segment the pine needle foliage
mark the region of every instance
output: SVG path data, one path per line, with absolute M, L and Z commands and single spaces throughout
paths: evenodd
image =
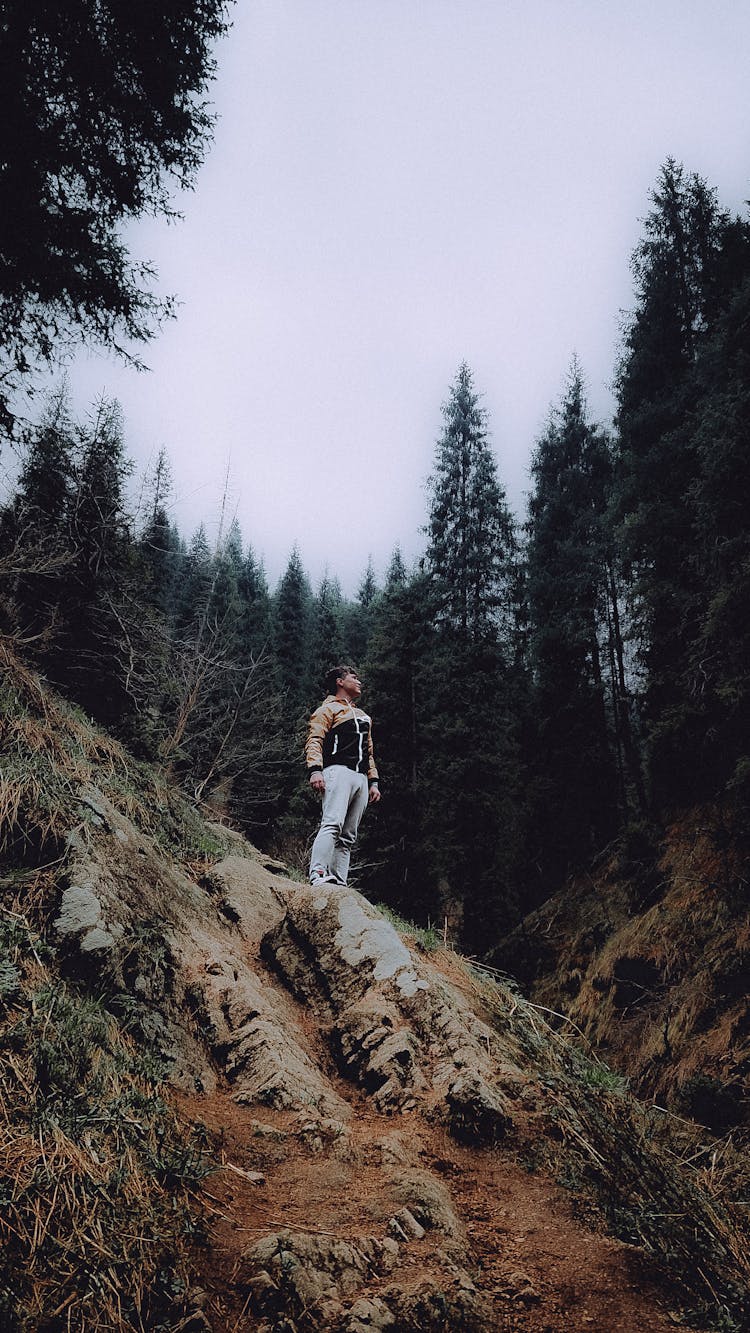
M 127 344 L 147 339 L 174 305 L 152 291 L 153 267 L 132 259 L 122 238 L 125 223 L 142 215 L 174 216 L 171 191 L 191 184 L 202 161 L 213 123 L 205 95 L 215 68 L 212 45 L 226 31 L 228 6 L 221 0 L 174 0 L 167 6 L 72 0 L 62 6 L 49 0 L 3 0 L 0 63 L 5 112 L 0 127 L 0 157 L 4 165 L 0 190 L 0 341 L 3 347 L 0 398 L 0 427 L 12 431 L 16 424 L 13 397 L 39 363 L 52 365 L 82 339 L 111 348 L 132 364 L 141 364 Z

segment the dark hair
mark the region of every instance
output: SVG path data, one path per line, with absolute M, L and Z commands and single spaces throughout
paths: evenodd
M 335 694 L 337 689 L 337 683 L 339 679 L 347 674 L 352 673 L 356 674 L 356 668 L 350 665 L 343 665 L 339 664 L 328 669 L 325 675 L 325 684 L 328 694 Z

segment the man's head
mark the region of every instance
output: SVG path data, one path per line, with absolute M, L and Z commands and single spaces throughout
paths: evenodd
M 356 670 L 353 666 L 340 664 L 329 669 L 326 675 L 326 687 L 329 694 L 342 696 L 351 700 L 358 698 L 361 693 L 362 687 Z

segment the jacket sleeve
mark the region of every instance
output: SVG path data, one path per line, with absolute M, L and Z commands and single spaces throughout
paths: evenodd
M 331 727 L 333 718 L 332 712 L 328 704 L 324 703 L 314 711 L 310 718 L 305 749 L 305 755 L 308 773 L 323 770 L 323 759 L 322 748 L 324 739 Z
M 368 754 L 369 758 L 367 775 L 368 779 L 368 786 L 378 782 L 378 771 L 375 763 L 372 736 L 372 727 L 368 733 Z

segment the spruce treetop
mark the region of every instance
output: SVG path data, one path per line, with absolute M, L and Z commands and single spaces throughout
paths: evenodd
M 516 549 L 515 526 L 498 476 L 495 459 L 488 443 L 487 418 L 467 363 L 462 363 L 443 411 L 445 425 L 436 446 L 434 470 L 429 480 L 430 505 L 427 528 L 428 544 L 425 560 L 437 597 L 439 618 L 467 639 L 496 636 L 509 600 Z

